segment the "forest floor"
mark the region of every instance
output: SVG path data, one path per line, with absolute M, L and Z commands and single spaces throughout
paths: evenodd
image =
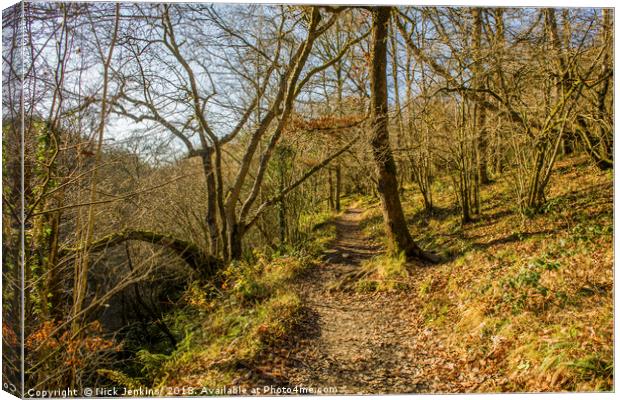
M 313 335 L 303 340 L 295 356 L 299 362 L 288 372 L 289 384 L 314 389 L 337 388 L 338 393 L 406 393 L 419 391 L 419 385 L 426 385 L 420 379 L 420 356 L 415 349 L 418 340 L 412 329 L 411 309 L 412 304 L 397 294 L 363 294 L 333 289 L 341 277 L 360 268 L 362 263 L 377 255 L 381 247 L 366 238 L 360 226 L 360 220 L 363 210 L 358 208 L 349 208 L 335 220 L 337 238 L 326 252 L 325 263 L 313 271 L 301 286 L 302 297 L 313 314 L 317 317 Z
M 192 321 L 199 321 L 185 347 L 181 345 L 153 375 L 157 384 L 217 387 L 234 384 L 258 394 L 279 394 L 268 387 L 288 388 L 290 394 L 484 393 L 497 392 L 613 391 L 613 173 L 596 170 L 583 156 L 558 160 L 544 210 L 528 217 L 519 212 L 515 200 L 516 183 L 508 173 L 481 189 L 480 213 L 464 225 L 448 179 L 434 182 L 434 211 L 425 212 L 420 194 L 414 185 L 406 186 L 401 196 L 410 231 L 420 246 L 439 255 L 442 261 L 435 265 L 424 265 L 386 256 L 382 214 L 377 197 L 347 197 L 345 212 L 321 217 L 312 230 L 310 244 L 317 242 L 311 256 L 285 255 L 260 259 L 254 264 L 232 268 L 222 288 L 226 292 L 218 301 L 206 301 L 200 289 L 191 298 Z
M 444 353 L 445 347 L 431 338 L 431 330 L 421 329 L 420 312 L 422 306 L 417 297 L 403 291 L 358 292 L 338 287 L 343 277 L 362 268 L 363 264 L 382 253 L 382 246 L 366 236 L 360 223 L 365 210 L 354 205 L 346 210 L 334 220 L 336 231 L 336 239 L 326 251 L 324 264 L 309 272 L 299 286 L 300 296 L 306 307 L 307 320 L 296 334 L 296 348 L 289 349 L 281 376 L 287 386 L 329 393 L 336 388 L 338 394 L 369 394 L 439 392 L 458 392 L 466 389 L 459 381 L 466 379 L 466 374 L 455 371 L 455 363 Z M 479 377 L 473 377 L 473 382 L 467 382 L 465 386 L 474 386 L 480 381 Z
M 338 394 L 516 392 L 522 391 L 609 390 L 613 387 L 613 253 L 612 236 L 613 188 L 610 174 L 597 172 L 580 159 L 571 159 L 558 163 L 558 175 L 551 189 L 548 208 L 540 215 L 528 218 L 518 215 L 509 199 L 511 181 L 499 181 L 484 188 L 482 215 L 464 226 L 452 206 L 454 200 L 449 191 L 438 190 L 435 213 L 427 215 L 420 208 L 420 199 L 405 192 L 403 204 L 416 241 L 428 250 L 442 249 L 443 262 L 432 266 L 406 263 L 403 274 L 396 274 L 397 285 L 384 285 L 380 264 L 385 262 L 381 213 L 376 199 L 353 199 L 346 211 L 335 217 L 336 239 L 328 246 L 321 264 L 308 270 L 295 287 L 304 307 L 305 316 L 288 342 L 277 347 L 282 351 L 265 362 L 265 370 L 276 371 L 277 382 L 285 386 L 323 390 L 336 388 Z M 375 266 L 375 275 L 365 274 L 352 284 L 342 285 L 351 274 Z

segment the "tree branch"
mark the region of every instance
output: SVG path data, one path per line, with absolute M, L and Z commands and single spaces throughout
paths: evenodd
M 269 199 L 260 205 L 251 220 L 245 225 L 244 230 L 249 229 L 258 219 L 262 213 L 270 206 L 284 199 L 286 195 L 299 186 L 305 181 L 317 172 L 328 165 L 332 161 L 347 151 L 359 140 L 359 136 L 357 136 L 336 152 L 311 168 L 301 177 L 282 191 L 277 195 Z

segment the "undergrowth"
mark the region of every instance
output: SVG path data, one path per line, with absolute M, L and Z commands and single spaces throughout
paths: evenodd
M 313 233 L 312 238 L 299 245 L 280 249 L 267 255 L 255 250 L 250 261 L 233 263 L 219 273 L 217 279 L 206 283 L 194 282 L 185 292 L 176 311 L 164 317 L 165 322 L 176 337 L 182 338 L 173 351 L 166 353 L 152 353 L 146 350 L 139 351 L 130 367 L 123 370 L 100 370 L 100 374 L 115 384 L 130 388 L 147 387 L 160 390 L 165 387 L 221 387 L 235 383 L 264 351 L 283 342 L 300 322 L 302 305 L 293 287 L 296 279 L 318 263 L 326 245 L 335 238 L 335 227 L 330 222 L 331 214 L 322 213 L 317 215 L 306 216 L 304 222 Z
M 409 275 L 407 268 L 406 258 L 403 252 L 396 257 L 385 255 L 378 256 L 364 262 L 361 266 L 361 270 L 364 271 L 364 276 L 355 282 L 355 289 L 360 292 L 383 291 L 390 291 L 399 290 L 407 288 L 407 279 Z
M 510 182 L 499 175 L 492 184 L 481 189 L 482 212 L 472 223 L 462 224 L 449 184 L 442 184 L 438 178 L 433 186 L 436 210 L 430 214 L 423 210 L 422 197 L 413 185 L 407 186 L 401 200 L 416 242 L 426 249 L 440 253 L 446 261 L 433 267 L 412 267 L 403 275 L 400 261 L 380 258 L 369 261 L 374 274 L 358 281 L 359 290 L 377 290 L 394 276 L 400 288 L 405 288 L 417 305 L 421 331 L 430 330 L 445 343 L 452 362 L 461 364 L 460 371 L 473 371 L 480 383 L 474 386 L 476 392 L 511 391 L 611 391 L 613 385 L 613 176 L 597 170 L 579 158 L 558 161 L 548 195 L 548 201 L 539 214 L 523 217 L 508 199 Z M 369 237 L 381 238 L 383 230 L 379 207 L 367 210 L 362 226 Z

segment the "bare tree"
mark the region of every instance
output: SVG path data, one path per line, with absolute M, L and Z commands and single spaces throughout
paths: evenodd
M 164 48 L 174 57 L 175 62 L 182 67 L 179 72 L 184 76 L 183 90 L 192 100 L 191 112 L 181 126 L 167 119 L 157 107 L 157 100 L 148 89 L 150 85 L 138 58 L 142 99 L 134 97 L 125 90 L 116 106 L 116 112 L 137 121 L 151 120 L 161 124 L 185 144 L 190 156 L 198 155 L 202 156 L 207 187 L 208 210 L 207 215 L 212 255 L 219 249 L 224 259 L 236 259 L 242 256 L 242 241 L 245 234 L 272 201 L 268 200 L 256 205 L 270 160 L 294 107 L 294 101 L 313 76 L 330 67 L 345 56 L 349 48 L 361 39 L 353 38 L 332 58 L 302 74 L 316 40 L 333 26 L 343 9 L 335 10 L 324 23 L 320 8 L 315 7 L 305 11 L 302 17 L 307 22 L 307 35 L 295 46 L 285 50 L 286 37 L 284 29 L 287 18 L 286 12 L 279 15 L 280 22 L 275 33 L 276 40 L 273 46 L 274 56 L 267 56 L 264 51 L 246 41 L 242 35 L 227 25 L 214 8 L 208 10 L 208 18 L 226 34 L 237 39 L 253 53 L 257 53 L 268 61 L 268 66 L 262 77 L 248 79 L 252 86 L 256 88 L 255 96 L 248 104 L 229 133 L 222 135 L 215 132 L 205 113 L 207 104 L 216 93 L 202 94 L 203 90 L 199 83 L 197 68 L 207 77 L 211 76 L 208 68 L 196 60 L 189 58 L 176 33 L 178 23 L 172 21 L 172 7 L 164 7 L 161 11 L 161 24 L 159 28 L 162 32 Z M 223 146 L 233 141 L 242 130 L 247 136 L 247 146 L 240 159 L 238 169 L 226 188 L 223 176 L 222 158 Z M 266 111 L 261 112 L 261 118 L 255 126 L 248 126 L 251 114 L 259 107 L 259 98 L 266 102 L 265 93 L 270 87 L 275 94 L 270 100 Z M 198 132 L 200 147 L 196 149 L 187 132 Z M 120 100 L 123 100 L 139 110 L 139 114 L 126 108 Z M 256 173 L 250 178 L 249 171 L 255 165 Z M 265 146 L 259 156 L 259 145 L 265 141 Z M 240 74 L 242 78 L 247 75 L 233 69 L 233 73 Z M 291 57 L 286 61 L 281 61 L 281 55 Z M 177 9 L 175 18 L 182 18 Z M 220 234 L 216 236 L 218 220 Z M 218 247 L 218 238 L 223 245 Z
M 387 80 L 387 50 L 388 28 L 392 9 L 388 7 L 377 7 L 372 9 L 372 53 L 371 82 L 371 110 L 372 132 L 370 138 L 370 144 L 373 154 L 377 177 L 377 189 L 381 201 L 385 227 L 388 243 L 388 250 L 393 254 L 404 252 L 407 257 L 430 261 L 435 261 L 434 257 L 423 251 L 414 241 L 408 229 L 399 196 L 396 165 L 391 151 L 388 127 Z

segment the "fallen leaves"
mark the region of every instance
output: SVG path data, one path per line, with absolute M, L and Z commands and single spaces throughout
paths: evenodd
M 563 218 L 555 220 L 548 216 L 535 217 L 525 223 L 507 209 L 503 201 L 495 202 L 492 193 L 482 193 L 490 198 L 486 212 L 499 214 L 458 229 L 458 239 L 451 219 L 431 221 L 437 245 L 460 246 L 454 260 L 432 268 L 413 266 L 409 269 L 408 289 L 398 292 L 357 293 L 325 290 L 327 286 L 344 273 L 355 270 L 368 254 L 355 250 L 367 245 L 357 222 L 338 226 L 338 240 L 334 246 L 347 244 L 346 251 L 331 252 L 330 260 L 312 276 L 313 284 L 304 286 L 302 298 L 318 313 L 318 319 L 307 325 L 321 334 L 310 337 L 301 335 L 284 358 L 301 361 L 281 364 L 271 360 L 273 370 L 282 372 L 290 384 L 313 386 L 333 385 L 339 387 L 339 393 L 459 393 L 513 391 L 596 390 L 606 387 L 605 379 L 588 381 L 587 372 L 580 376 L 566 364 L 581 359 L 584 368 L 591 368 L 583 354 L 611 354 L 613 333 L 613 310 L 610 300 L 613 287 L 611 237 L 591 238 L 577 251 L 571 235 L 573 213 L 589 211 L 587 199 L 578 198 L 581 210 L 563 210 Z M 557 263 L 560 267 L 542 271 L 540 281 L 551 294 L 563 290 L 572 295 L 581 293 L 578 305 L 565 306 L 553 297 L 526 288 L 528 307 L 515 315 L 504 297 L 508 289 L 501 281 L 531 261 L 534 256 Z M 550 192 L 555 196 L 565 195 L 570 188 L 588 186 L 588 181 L 564 186 L 560 177 Z M 366 210 L 360 218 L 372 218 L 376 210 Z M 557 362 L 551 357 L 570 356 Z M 498 190 L 492 185 L 483 190 Z M 600 195 L 605 199 L 612 191 Z M 437 204 L 444 200 L 438 195 Z M 585 176 L 570 179 L 589 179 Z

